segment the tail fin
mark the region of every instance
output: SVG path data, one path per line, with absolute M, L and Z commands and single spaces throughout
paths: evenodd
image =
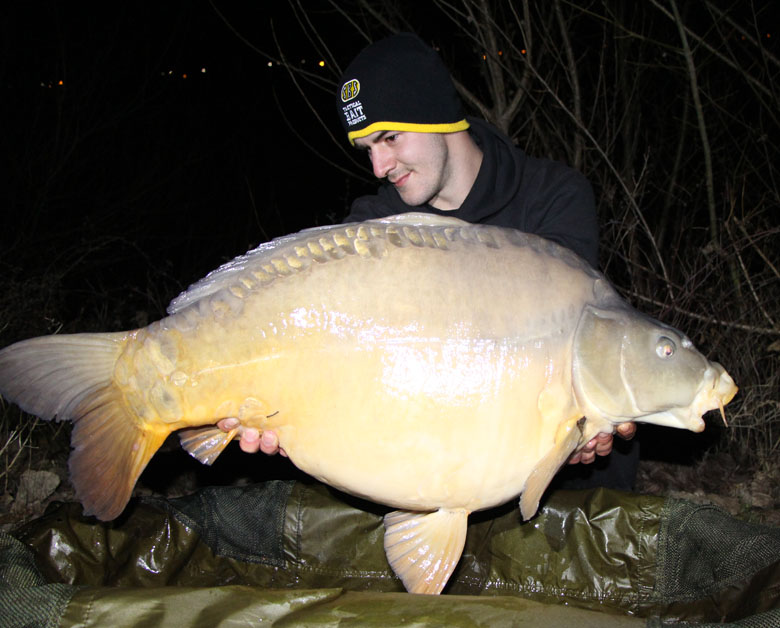
M 46 336 L 19 342 L 0 351 L 0 394 L 26 411 L 43 419 L 72 420 L 74 424 L 71 440 L 73 449 L 69 463 L 72 483 L 87 515 L 93 514 L 103 520 L 113 519 L 121 513 L 129 499 L 138 477 L 170 431 L 150 425 L 130 412 L 122 397 L 121 391 L 112 383 L 113 368 L 128 339 L 127 332 L 106 334 L 81 334 Z

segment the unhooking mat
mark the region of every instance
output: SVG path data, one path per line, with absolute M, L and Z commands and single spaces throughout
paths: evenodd
M 262 625 L 287 626 L 566 626 L 591 627 L 721 625 L 780 628 L 780 529 L 741 522 L 713 506 L 600 489 L 554 492 L 534 519 L 522 523 L 515 503 L 471 516 L 463 558 L 442 596 L 407 595 L 384 557 L 382 515 L 388 510 L 347 496 L 316 483 L 276 481 L 252 486 L 210 488 L 180 499 L 145 499 L 132 505 L 120 519 L 106 524 L 82 516 L 79 504 L 56 504 L 42 517 L 8 535 L 0 534 L 0 626 L 15 626 L 193 626 Z

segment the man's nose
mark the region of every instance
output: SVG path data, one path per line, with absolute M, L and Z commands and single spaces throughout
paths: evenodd
M 371 159 L 374 175 L 380 179 L 385 178 L 388 174 L 395 166 L 395 160 L 391 152 L 381 147 L 373 147 L 371 151 Z

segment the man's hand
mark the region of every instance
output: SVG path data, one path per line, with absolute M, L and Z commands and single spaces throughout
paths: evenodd
M 613 439 L 612 434 L 602 432 L 592 439 L 580 450 L 575 452 L 569 460 L 569 464 L 578 464 L 576 463 L 590 464 L 595 461 L 597 455 L 602 456 L 608 455 L 612 451 Z M 632 439 L 635 435 L 637 427 L 635 423 L 620 423 L 616 429 L 616 433 L 622 438 L 626 440 Z
M 238 427 L 240 438 L 239 445 L 242 451 L 249 453 L 255 453 L 259 451 L 271 455 L 279 453 L 284 456 L 288 455 L 279 445 L 278 437 L 275 432 L 266 430 L 261 434 L 257 429 L 241 427 L 238 419 L 228 418 L 218 422 L 218 427 L 227 432 Z M 612 451 L 613 437 L 610 433 L 600 433 L 570 458 L 569 464 L 590 464 L 595 461 L 596 455 L 603 456 L 607 455 Z M 617 426 L 616 432 L 622 439 L 629 440 L 633 438 L 637 429 L 635 423 L 622 423 Z
M 228 418 L 218 421 L 217 426 L 223 431 L 228 432 L 233 429 L 238 428 L 238 433 L 240 437 L 239 444 L 241 450 L 247 453 L 254 453 L 261 451 L 266 454 L 272 455 L 278 453 L 286 457 L 286 452 L 279 445 L 279 441 L 275 432 L 267 430 L 261 433 L 255 428 L 249 428 L 241 426 L 238 418 Z

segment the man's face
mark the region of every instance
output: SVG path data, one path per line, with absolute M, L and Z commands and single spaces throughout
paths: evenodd
M 404 202 L 412 207 L 429 203 L 434 206 L 439 195 L 447 188 L 449 176 L 449 150 L 442 134 L 409 132 L 379 131 L 366 137 L 355 140 L 355 146 L 368 151 L 375 176 L 380 179 L 385 178 L 395 187 Z

